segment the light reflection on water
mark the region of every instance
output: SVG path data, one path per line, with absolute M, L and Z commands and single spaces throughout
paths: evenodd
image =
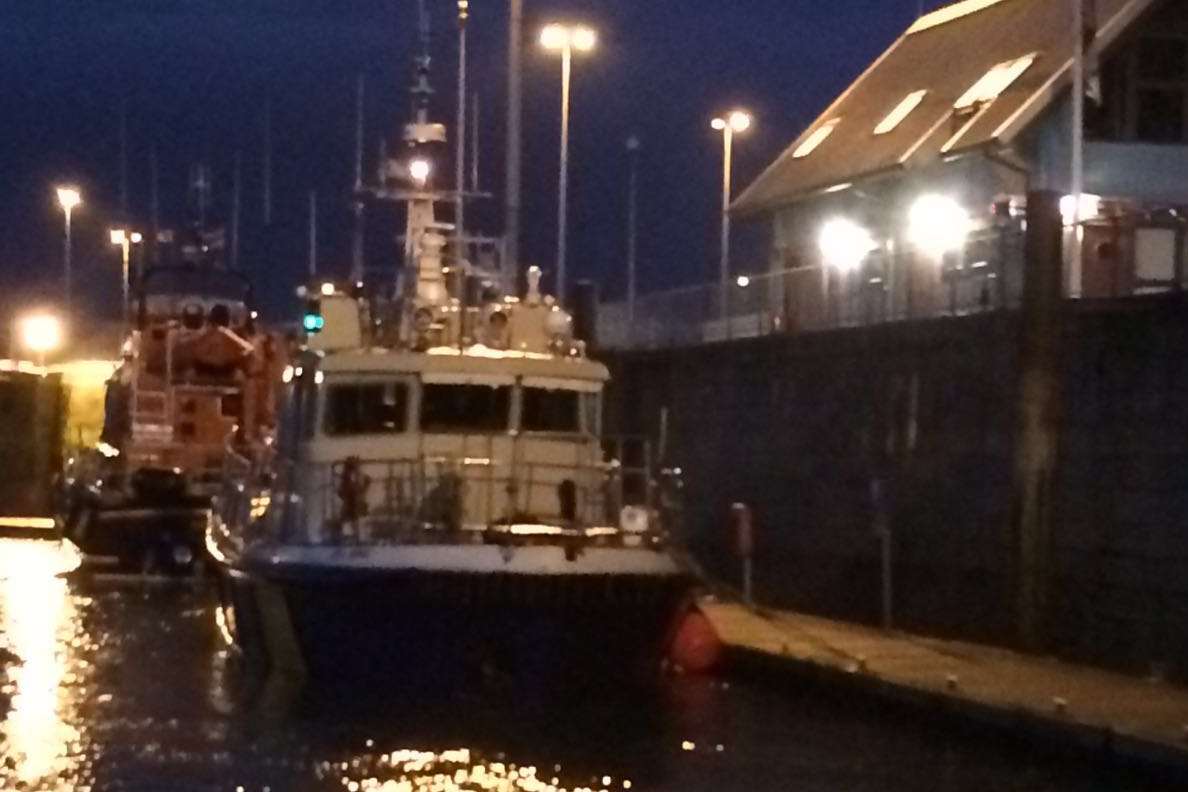
M 868 704 L 841 701 L 809 691 L 775 691 L 712 680 L 675 679 L 650 700 L 622 700 L 603 690 L 585 690 L 565 700 L 435 691 L 421 700 L 378 701 L 373 692 L 279 691 L 247 681 L 219 635 L 213 594 L 200 583 L 60 576 L 72 559 L 47 543 L 0 542 L 0 790 L 163 792 L 602 792 L 649 790 L 780 792 L 885 792 L 903 789 L 1045 791 L 1160 789 L 1124 772 L 1104 775 L 1092 764 L 1037 758 L 1028 749 L 948 727 L 927 726 Z
M 11 655 L 3 691 L 11 699 L 2 730 L 4 763 L 0 776 L 9 785 L 14 780 L 29 786 L 49 781 L 71 790 L 78 776 L 80 735 L 71 689 L 82 685 L 86 674 L 84 661 L 69 651 L 87 645 L 77 617 L 77 604 L 61 575 L 77 566 L 77 558 L 56 543 L 0 540 L 0 597 L 6 605 L 0 611 L 0 650 Z
M 315 771 L 320 778 L 337 779 L 346 792 L 520 792 L 610 792 L 611 787 L 628 790 L 633 786 L 629 778 L 617 781 L 609 775 L 589 780 L 595 786 L 564 786 L 559 765 L 541 770 L 534 765 L 517 766 L 514 762 L 488 760 L 474 754 L 468 749 L 462 748 L 437 752 L 404 749 L 381 754 L 364 754 L 342 763 L 322 762 Z

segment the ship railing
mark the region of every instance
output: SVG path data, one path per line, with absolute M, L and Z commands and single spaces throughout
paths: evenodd
M 285 459 L 275 466 L 277 482 L 268 494 L 269 505 L 279 512 L 271 523 L 277 539 L 289 544 L 345 544 L 490 541 L 496 535 L 518 542 L 553 541 L 560 537 L 593 537 L 601 539 L 634 533 L 656 538 L 667 531 L 660 513 L 671 500 L 659 496 L 663 485 L 650 473 L 651 456 L 644 443 L 609 442 L 606 446 L 621 453 L 607 461 L 591 457 L 590 461 L 550 462 L 424 454 L 407 458 L 370 459 L 354 457 L 333 462 L 295 464 Z M 260 508 L 262 497 L 249 486 L 236 493 L 243 515 Z M 240 482 L 254 477 L 247 460 L 240 458 Z
M 226 525 L 240 527 L 237 538 L 242 541 L 263 530 L 260 520 L 271 506 L 273 492 L 278 480 L 277 470 L 286 468 L 279 465 L 281 461 L 270 446 L 263 447 L 250 457 L 242 453 L 242 448 L 235 442 L 236 436 L 233 431 L 225 438 L 222 468 L 215 506 Z

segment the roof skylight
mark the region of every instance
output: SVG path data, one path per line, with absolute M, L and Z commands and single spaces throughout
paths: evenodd
M 1027 70 L 1037 58 L 1038 53 L 1032 53 L 1022 57 L 997 64 L 993 67 L 954 103 L 954 109 L 960 110 L 994 100 Z
M 928 90 L 918 90 L 908 94 L 874 129 L 874 135 L 880 135 L 888 133 L 895 129 L 920 103 L 926 94 Z
M 827 139 L 842 119 L 838 118 L 829 121 L 819 127 L 810 134 L 793 152 L 793 158 L 800 158 L 807 157 Z

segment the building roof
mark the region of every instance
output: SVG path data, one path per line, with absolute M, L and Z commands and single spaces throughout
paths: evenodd
M 965 0 L 923 16 L 884 52 L 734 203 L 734 212 L 745 215 L 769 210 L 841 184 L 995 143 L 1009 145 L 1070 81 L 1074 44 L 1073 3 L 1068 0 Z M 1096 0 L 1097 48 L 1105 48 L 1156 0 Z

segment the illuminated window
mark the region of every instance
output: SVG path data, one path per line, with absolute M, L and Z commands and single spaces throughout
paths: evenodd
M 927 92 L 926 90 L 918 90 L 907 95 L 876 127 L 874 131 L 874 135 L 881 135 L 892 131 L 920 104 Z
M 993 67 L 955 102 L 954 109 L 961 110 L 994 100 L 1027 70 L 1037 58 L 1037 52 L 1016 59 L 1000 63 Z
M 809 135 L 793 153 L 793 158 L 802 158 L 808 156 L 826 140 L 840 121 L 842 119 L 834 119 L 819 127 Z

